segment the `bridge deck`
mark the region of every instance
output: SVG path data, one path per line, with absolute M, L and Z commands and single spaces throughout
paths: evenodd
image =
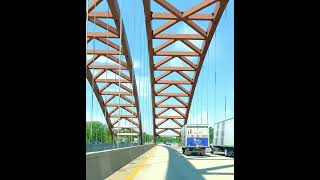
M 195 180 L 193 179 L 201 180 L 205 179 L 226 180 L 234 180 L 234 162 L 233 158 L 224 157 L 224 156 L 213 155 L 208 153 L 204 156 L 184 156 L 181 151 L 181 146 L 180 148 L 175 146 L 170 147 L 165 145 L 158 145 L 153 148 L 133 161 L 116 172 L 107 178 L 107 180 L 130 179 L 142 180 L 144 179 L 161 180 L 186 179 Z

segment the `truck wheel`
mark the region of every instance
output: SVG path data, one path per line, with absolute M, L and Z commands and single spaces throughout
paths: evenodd
M 224 153 L 227 158 L 229 154 L 228 153 L 228 149 L 226 147 L 225 152 L 226 153 Z
M 188 149 L 186 149 L 184 154 L 187 156 L 191 155 L 191 151 Z
M 233 149 L 230 153 L 230 157 L 234 158 L 234 152 Z
M 205 150 L 201 150 L 200 153 L 201 156 L 204 156 L 205 154 Z

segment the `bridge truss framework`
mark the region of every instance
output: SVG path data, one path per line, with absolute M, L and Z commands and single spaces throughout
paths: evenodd
M 151 12 L 150 0 L 143 0 L 148 42 L 148 49 L 150 64 L 151 83 L 153 118 L 153 127 L 154 141 L 156 141 L 156 137 L 165 131 L 170 130 L 177 134 L 177 136 L 181 136 L 181 129 L 187 122 L 193 97 L 201 68 L 211 41 L 220 19 L 229 0 L 205 0 L 198 4 L 183 12 L 165 0 L 153 0 L 159 5 L 168 11 L 166 13 L 160 12 Z M 179 22 L 183 22 L 192 28 L 197 34 L 183 34 L 178 32 L 175 34 L 169 34 L 164 32 Z M 181 42 L 191 49 L 193 51 L 165 51 L 164 49 L 177 41 Z M 189 66 L 180 67 L 170 65 L 168 66 L 163 65 L 172 60 L 177 57 Z M 166 77 L 173 73 L 177 73 L 185 80 L 176 80 L 172 79 L 166 80 L 162 80 Z M 167 20 L 167 22 L 153 30 L 152 23 L 153 20 Z M 199 20 L 202 21 L 209 21 L 208 29 L 203 29 L 194 22 Z M 198 13 L 202 10 L 212 5 L 216 6 L 211 14 Z M 170 109 L 174 110 L 180 116 L 167 116 L 161 115 Z M 180 93 L 172 92 L 163 93 L 163 91 L 173 86 L 179 89 Z M 163 127 L 161 125 L 170 120 L 178 126 L 172 127 L 167 126 Z M 197 47 L 191 40 L 203 40 L 201 48 Z M 153 40 L 160 40 L 159 39 L 166 41 L 158 46 L 154 46 Z M 172 98 L 173 98 L 180 103 L 164 103 Z M 188 57 L 197 57 L 196 63 L 192 62 Z M 158 56 L 164 57 L 155 63 L 154 59 Z M 194 72 L 191 78 L 186 72 L 186 71 Z M 187 97 L 188 101 L 181 100 L 181 97 Z M 155 77 L 155 72 L 160 72 L 161 74 Z M 192 85 L 188 89 L 183 86 L 185 85 Z M 183 122 L 179 122 L 182 118 Z M 155 100 L 159 98 L 161 100 Z
M 99 27 L 100 30 L 87 32 L 87 44 L 94 40 L 98 41 L 105 46 L 99 49 L 91 48 L 87 47 L 87 55 L 91 55 L 93 57 L 87 58 L 86 67 L 87 65 L 86 75 L 103 113 L 109 129 L 112 133 L 112 140 L 114 135 L 122 129 L 128 129 L 140 136 L 140 144 L 143 144 L 142 136 L 141 117 L 140 113 L 137 88 L 134 73 L 131 56 L 126 35 L 125 28 L 122 21 L 118 4 L 116 0 L 93 0 L 88 6 L 88 21 Z M 102 11 L 95 11 L 95 8 L 101 3 L 107 3 L 109 8 Z M 100 57 L 106 58 L 114 64 L 111 65 L 98 63 Z M 122 120 L 124 120 L 131 124 L 125 127 L 115 126 Z M 122 90 L 118 92 L 110 86 L 116 86 Z M 111 25 L 110 20 L 114 21 L 115 27 Z M 108 74 L 114 75 L 114 78 L 109 78 Z M 122 103 L 118 103 L 120 98 Z M 118 114 L 115 112 L 121 112 Z M 96 73 L 92 72 L 99 71 Z

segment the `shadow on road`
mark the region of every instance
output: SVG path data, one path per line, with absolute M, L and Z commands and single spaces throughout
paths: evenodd
M 166 146 L 162 146 L 164 147 L 168 150 L 169 154 L 169 162 L 166 179 L 169 180 L 177 179 L 192 180 L 202 180 L 206 179 L 201 175 L 234 175 L 234 173 L 220 172 L 210 172 L 208 171 L 223 169 L 231 167 L 234 167 L 234 164 L 230 164 L 226 165 L 212 167 L 201 169 L 196 169 L 187 159 L 192 160 L 190 159 L 197 160 L 208 160 L 207 157 L 199 156 L 195 156 L 191 158 L 185 158 L 184 155 L 178 152 L 174 149 Z M 213 161 L 216 160 L 230 160 L 228 159 L 208 159 Z
M 229 159 L 206 159 L 200 158 L 202 159 L 198 158 L 200 159 L 196 158 L 187 158 L 190 160 L 201 160 L 210 161 L 221 160 L 225 160 L 223 161 L 227 160 Z
M 234 167 L 234 164 L 229 164 L 231 165 L 226 165 L 213 167 L 201 169 L 198 169 L 199 173 L 204 175 L 208 174 L 215 175 L 234 175 L 234 173 L 230 173 L 216 172 L 209 172 L 207 171 L 222 169 L 232 167 Z
M 159 146 L 165 147 L 168 150 L 169 154 L 169 162 L 167 171 L 166 180 L 175 180 L 179 179 L 188 180 L 204 180 L 204 177 L 197 172 L 198 170 L 185 158 L 181 155 L 175 150 L 166 146 L 162 145 Z

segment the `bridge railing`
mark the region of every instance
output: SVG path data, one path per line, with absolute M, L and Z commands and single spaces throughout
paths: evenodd
M 138 144 L 139 143 L 134 143 L 130 144 L 126 143 L 119 143 L 119 145 L 118 147 L 116 143 L 114 144 L 111 143 L 107 144 L 86 144 L 86 152 L 91 152 L 107 150 L 111 149 L 115 149 L 119 147 L 120 148 L 133 146 L 137 146 Z
M 95 152 L 90 152 L 86 154 L 86 179 L 95 180 L 99 180 L 104 179 L 112 174 L 130 162 L 136 158 L 149 150 L 156 145 L 154 144 L 147 144 L 145 145 L 141 145 L 129 147 L 120 148 L 101 151 Z

